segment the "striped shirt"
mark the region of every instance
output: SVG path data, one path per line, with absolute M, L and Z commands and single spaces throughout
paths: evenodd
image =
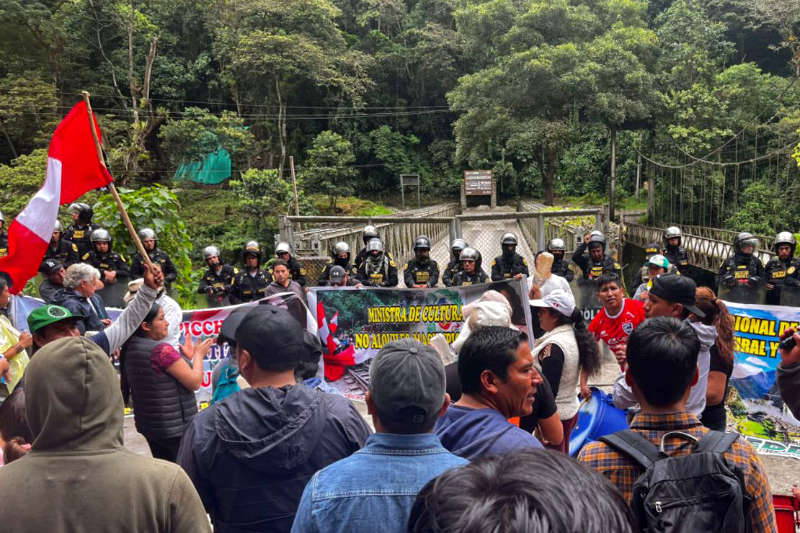
M 741 470 L 744 476 L 745 488 L 753 500 L 748 510 L 753 532 L 777 533 L 777 529 L 770 486 L 762 464 L 751 444 L 741 437 L 722 455 L 728 462 Z M 644 471 L 631 459 L 602 442 L 594 442 L 586 445 L 581 451 L 578 458 L 582 464 L 601 473 L 618 487 L 627 501 L 631 502 L 633 484 Z M 709 430 L 703 426 L 697 417 L 687 411 L 663 414 L 647 413 L 640 413 L 632 421 L 631 430 L 645 437 L 658 447 L 665 432 L 679 430 L 699 438 L 706 434 Z M 682 438 L 670 438 L 665 441 L 665 449 L 670 456 L 689 454 L 692 444 Z

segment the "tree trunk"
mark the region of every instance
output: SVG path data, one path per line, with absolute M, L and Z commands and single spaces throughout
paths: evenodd
M 280 148 L 281 153 L 279 163 L 279 177 L 283 180 L 283 171 L 285 163 L 286 153 L 287 134 L 286 131 L 286 105 L 282 99 L 279 81 L 276 77 L 275 82 L 275 88 L 279 107 L 278 120 L 278 124 Z
M 552 144 L 547 146 L 547 166 L 546 171 L 543 175 L 544 203 L 549 206 L 554 205 L 554 181 L 557 165 L 557 156 L 555 147 Z
M 615 215 L 615 201 L 616 159 L 615 155 L 616 147 L 616 130 L 613 126 L 610 130 L 611 160 L 611 164 L 609 194 L 609 222 L 613 222 Z

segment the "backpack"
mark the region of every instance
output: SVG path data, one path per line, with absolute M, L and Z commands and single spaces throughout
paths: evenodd
M 691 435 L 678 431 L 667 432 L 662 438 L 660 449 L 640 434 L 628 430 L 624 430 L 598 439 L 635 461 L 645 470 L 633 485 L 631 506 L 642 532 L 704 532 L 744 533 L 750 530 L 750 523 L 747 515 L 750 499 L 746 492 L 743 475 L 739 469 L 730 464 L 722 455 L 739 438 L 738 434 L 711 431 L 699 440 Z M 666 454 L 664 446 L 667 437 L 680 437 L 695 443 L 691 454 L 672 457 Z

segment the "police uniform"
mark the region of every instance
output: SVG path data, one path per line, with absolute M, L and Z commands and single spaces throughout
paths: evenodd
M 211 267 L 207 269 L 200 281 L 197 292 L 208 296 L 209 289 L 213 289 L 213 295 L 208 298 L 209 304 L 213 306 L 222 303 L 230 295 L 235 277 L 238 273 L 237 269 L 229 265 L 221 265 L 220 273 L 216 273 Z
M 363 247 L 356 255 L 353 264 L 353 272 L 357 272 L 361 267 L 366 259 L 367 255 L 366 247 Z M 389 252 L 385 251 L 384 254 L 387 257 L 392 261 L 394 260 Z
M 290 256 L 289 260 L 287 262 L 289 269 L 290 279 L 297 282 L 301 287 L 305 287 L 307 282 L 306 277 L 306 271 L 302 264 L 293 257 Z M 265 270 L 269 273 L 271 279 L 274 264 L 277 258 L 271 258 L 265 266 Z
M 456 273 L 453 279 L 453 286 L 467 286 L 475 284 L 485 283 L 488 281 L 488 277 L 482 269 L 476 267 L 475 273 L 471 274 L 466 273 L 463 269 Z
M 424 285 L 429 288 L 437 286 L 439 277 L 439 271 L 437 263 L 430 259 L 423 264 L 418 262 L 415 258 L 407 262 L 404 269 L 404 281 L 407 287 L 411 288 L 415 285 Z
M 674 266 L 680 274 L 687 275 L 689 274 L 688 270 L 689 270 L 688 254 L 682 246 L 674 247 L 667 246 L 663 253 L 672 266 Z
M 110 251 L 102 254 L 96 251 L 90 251 L 86 262 L 97 268 L 100 272 L 100 280 L 104 281 L 105 271 L 116 271 L 116 275 L 117 279 L 124 277 L 130 277 L 130 269 L 122 256 L 116 252 Z
M 769 305 L 780 305 L 781 299 L 781 290 L 784 285 L 795 287 L 800 287 L 800 258 L 789 257 L 785 262 L 776 256 L 771 259 L 765 267 L 766 283 L 774 285 L 774 290 L 767 290 L 766 303 Z
M 462 265 L 460 260 L 455 259 L 450 261 L 444 270 L 442 274 L 442 280 L 444 285 L 448 287 L 455 285 L 455 275 L 462 270 Z
M 584 251 L 588 248 L 588 243 L 581 243 L 576 249 L 572 257 L 573 262 L 580 267 L 583 273 L 584 279 L 595 280 L 599 278 L 603 273 L 612 272 L 618 275 L 622 280 L 621 266 L 609 256 L 604 254 L 600 261 L 593 260 L 589 254 L 584 255 Z
M 379 268 L 374 268 L 370 261 L 366 259 L 356 271 L 356 279 L 365 286 L 382 287 L 397 287 L 398 279 L 397 267 L 393 259 L 391 259 L 385 252 L 382 256 L 382 261 Z
M 354 285 L 358 282 L 353 281 L 353 277 L 357 274 L 357 269 L 347 261 L 345 264 L 335 262 L 333 259 L 329 259 L 327 264 L 324 267 L 319 277 L 317 285 L 320 286 L 330 286 L 330 271 L 335 266 L 340 266 L 347 272 L 349 277 L 348 286 L 350 286 L 350 282 L 354 282 L 351 284 Z
M 253 276 L 245 270 L 239 272 L 234 276 L 234 280 L 230 292 L 230 298 L 232 303 L 244 303 L 260 299 L 265 296 L 267 288 L 271 282 L 271 277 L 267 271 L 258 268 Z
M 492 281 L 498 281 L 512 278 L 518 274 L 530 275 L 526 260 L 522 256 L 515 252 L 508 260 L 504 254 L 497 256 L 493 261 L 491 267 L 491 277 Z
M 0 257 L 4 256 L 8 254 L 8 241 L 7 232 L 4 230 L 0 230 Z
M 53 248 L 52 242 L 48 244 L 48 247 L 43 260 L 52 259 L 65 265 L 68 263 L 72 250 L 72 244 L 64 238 L 62 236 Z
M 564 278 L 569 282 L 572 282 L 574 278 L 574 272 L 570 266 L 569 262 L 562 257 L 554 256 L 554 260 L 551 269 L 551 273 Z
M 151 262 L 160 266 L 164 275 L 165 283 L 167 289 L 177 278 L 177 270 L 167 253 L 157 248 L 147 252 Z M 131 274 L 134 279 L 142 277 L 145 271 L 143 259 L 140 253 L 136 252 L 132 257 L 131 268 Z
M 720 284 L 730 288 L 743 285 L 754 287 L 764 280 L 765 274 L 764 268 L 760 260 L 753 254 L 747 255 L 738 253 L 725 261 L 720 268 L 718 276 L 718 280 Z
M 63 235 L 61 240 L 66 240 L 71 243 L 71 249 L 67 263 L 70 264 L 87 261 L 89 252 L 93 249 L 90 239 L 91 233 L 97 228 L 91 224 L 79 227 L 72 223 Z

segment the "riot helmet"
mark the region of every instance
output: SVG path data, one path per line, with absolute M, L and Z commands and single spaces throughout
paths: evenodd
M 666 246 L 670 246 L 669 240 L 676 238 L 678 239 L 677 247 L 681 245 L 681 241 L 682 233 L 679 227 L 675 226 L 670 226 L 664 230 L 663 235 L 663 239 Z
M 590 250 L 598 247 L 605 251 L 606 242 L 604 237 L 602 233 L 598 234 L 591 235 L 587 246 Z
M 796 245 L 796 239 L 792 232 L 784 231 L 777 234 L 775 238 L 773 249 L 777 255 L 780 246 L 784 245 L 789 246 L 790 250 L 789 258 L 790 257 L 794 256 Z
M 462 250 L 459 258 L 462 263 L 466 261 L 471 261 L 475 263 L 475 268 L 474 272 L 478 272 L 480 268 L 481 256 L 477 249 L 471 247 L 467 247 Z
M 112 239 L 109 232 L 106 229 L 100 228 L 93 230 L 90 236 L 90 241 L 92 244 L 95 251 L 99 251 L 97 248 L 96 243 L 108 243 L 108 249 L 105 251 L 110 251 L 112 246 Z
M 243 259 L 246 265 L 247 256 L 255 256 L 260 264 L 261 260 L 261 249 L 259 244 L 256 240 L 251 240 L 246 243 L 243 249 Z
M 85 203 L 77 202 L 73 203 L 69 206 L 69 210 L 77 214 L 77 222 L 84 224 L 89 224 L 93 216 L 93 211 L 92 207 Z
M 58 220 L 56 220 L 54 227 L 53 232 L 58 232 L 63 233 L 63 227 L 60 221 Z M 0 212 L 0 216 L 2 215 Z
M 209 259 L 215 257 L 219 260 L 220 256 L 220 252 L 219 248 L 213 245 L 208 245 L 203 250 L 203 254 L 204 260 L 208 263 Z
M 142 229 L 137 233 L 144 247 L 148 252 L 157 249 L 157 239 L 156 234 L 153 229 L 147 227 Z M 152 248 L 148 248 L 148 244 L 145 243 L 148 241 L 153 241 Z
M 502 253 L 504 257 L 509 258 L 513 257 L 514 253 L 515 253 L 518 242 L 517 238 L 515 234 L 511 232 L 508 232 L 502 235 L 501 240 Z
M 430 239 L 424 235 L 420 235 L 415 239 L 413 248 L 415 255 L 416 260 L 421 263 L 426 263 L 429 261 L 430 247 L 431 249 Z
M 334 245 L 332 253 L 332 257 L 334 264 L 344 267 L 348 265 L 350 261 L 351 253 L 350 248 L 347 242 L 341 241 Z M 339 257 L 343 255 L 344 253 L 345 257 Z
M 564 256 L 566 248 L 564 240 L 560 238 L 553 238 L 547 243 L 546 251 L 552 254 L 557 261 L 561 260 Z
M 375 226 L 371 225 L 368 225 L 364 227 L 362 238 L 365 245 L 373 238 L 378 238 L 379 236 Z
M 291 248 L 288 242 L 279 242 L 276 247 L 275 250 L 275 254 L 278 258 L 282 254 L 289 254 L 291 257 Z
M 5 218 L 1 210 L 0 212 L 0 228 L 2 228 L 4 226 L 5 222 Z
M 457 238 L 452 241 L 451 246 L 451 253 L 454 260 L 458 261 L 460 257 L 461 252 L 468 246 L 467 242 L 461 238 Z
M 366 251 L 368 256 L 377 257 L 384 253 L 384 246 L 381 240 L 377 238 L 373 238 L 369 240 L 366 246 Z
M 739 232 L 735 238 L 733 244 L 735 254 L 749 255 L 743 252 L 743 248 L 746 246 L 752 246 L 754 253 L 758 246 L 758 239 L 752 234 L 748 232 Z

